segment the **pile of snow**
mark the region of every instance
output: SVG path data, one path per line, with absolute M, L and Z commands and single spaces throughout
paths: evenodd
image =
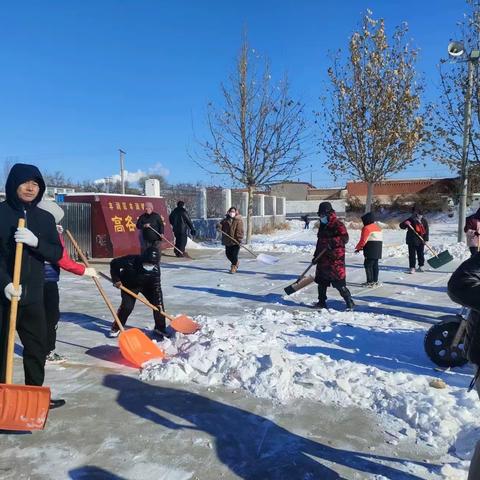
M 469 367 L 454 372 L 440 373 L 433 370 L 421 347 L 425 330 L 416 324 L 386 315 L 339 312 L 326 313 L 290 312 L 260 308 L 247 311 L 241 321 L 222 318 L 197 317 L 203 328 L 194 335 L 178 337 L 163 343 L 170 358 L 160 363 L 155 361 L 145 364 L 141 374 L 142 380 L 162 380 L 185 383 L 193 382 L 205 386 L 224 386 L 234 390 L 242 389 L 256 396 L 282 403 L 291 403 L 298 399 L 307 399 L 347 407 L 357 407 L 376 412 L 388 432 L 400 440 L 405 435 L 414 437 L 432 447 L 447 453 L 461 432 L 471 432 L 477 429 L 480 416 L 480 404 L 475 392 L 468 393 L 466 388 L 472 376 Z M 434 390 L 429 384 L 432 379 L 439 376 L 448 384 L 445 390 Z M 470 453 L 463 443 L 458 455 L 467 459 Z

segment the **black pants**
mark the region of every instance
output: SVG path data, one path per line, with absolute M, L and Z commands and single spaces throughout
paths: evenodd
M 45 362 L 47 353 L 46 344 L 46 325 L 44 307 L 42 303 L 19 306 L 17 317 L 17 330 L 23 347 L 23 360 L 25 379 L 25 384 L 30 385 L 39 386 L 43 385 L 45 373 Z M 2 305 L 2 314 L 0 320 L 0 383 L 5 383 L 7 342 L 9 319 L 9 303 Z
M 225 246 L 225 250 L 226 256 L 233 266 L 238 264 L 238 258 L 240 247 L 239 245 L 232 245 L 230 246 Z
M 159 307 L 164 310 L 163 294 L 161 288 L 156 292 L 154 287 L 131 288 L 127 285 L 125 286 L 135 293 L 142 293 L 149 302 L 154 305 Z M 122 301 L 117 313 L 118 317 L 122 324 L 124 326 L 136 303 L 136 299 L 122 290 L 121 295 Z M 157 311 L 153 311 L 153 315 L 155 323 L 155 328 L 161 331 L 165 331 L 166 325 L 165 317 Z M 113 330 L 119 330 L 117 325 L 115 322 L 111 325 Z
M 330 285 L 338 290 L 340 294 L 346 302 L 351 301 L 351 294 L 346 285 L 346 279 L 338 280 L 329 282 L 323 281 L 318 282 L 318 296 L 319 302 L 325 302 L 327 299 L 327 289 Z
M 148 241 L 144 239 L 143 240 L 143 245 L 142 243 L 141 253 L 143 253 L 146 249 L 150 247 L 154 247 L 158 250 L 160 255 L 161 255 L 161 240 Z
M 55 349 L 56 345 L 56 333 L 60 317 L 59 304 L 59 296 L 58 283 L 53 281 L 44 283 L 44 303 L 47 332 L 46 342 L 47 350 L 47 354 Z
M 188 238 L 188 236 L 184 233 L 174 233 L 175 237 L 175 247 L 183 253 L 185 253 L 185 249 L 187 244 Z M 174 252 L 177 257 L 181 257 L 182 255 L 176 250 L 174 250 Z
M 423 267 L 425 259 L 424 258 L 424 244 L 416 245 L 408 244 L 409 260 L 409 268 L 415 268 L 416 266 L 416 258 L 418 258 L 418 263 L 419 267 Z
M 378 259 L 365 258 L 364 262 L 364 266 L 366 274 L 366 279 L 367 283 L 373 283 L 378 282 L 379 271 L 378 260 Z

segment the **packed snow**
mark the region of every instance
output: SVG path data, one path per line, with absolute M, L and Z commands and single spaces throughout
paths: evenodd
M 226 316 L 199 316 L 195 318 L 202 326 L 201 331 L 189 336 L 179 335 L 162 343 L 169 358 L 161 362 L 153 361 L 145 365 L 141 373 L 142 380 L 164 380 L 187 384 L 191 382 L 205 386 L 223 386 L 233 390 L 242 390 L 260 398 L 267 398 L 283 404 L 293 403 L 299 399 L 319 400 L 323 403 L 348 407 L 353 406 L 375 412 L 393 439 L 393 445 L 402 437 L 409 436 L 445 454 L 454 453 L 457 459 L 442 468 L 443 478 L 463 478 L 479 432 L 480 404 L 476 392 L 466 391 L 472 375 L 471 367 L 442 372 L 433 369 L 422 348 L 426 326 L 390 315 L 365 312 L 352 313 L 333 311 L 319 313 L 296 310 L 274 310 L 266 307 L 245 310 L 242 322 L 232 321 Z M 303 230 L 303 222 L 292 221 L 290 230 L 276 232 L 272 235 L 255 235 L 251 246 L 258 252 L 275 252 L 293 254 L 312 254 L 316 240 L 316 229 Z M 455 241 L 454 223 L 431 225 L 431 246 L 437 253 L 447 249 L 459 262 L 470 256 L 466 245 Z M 404 242 L 405 230 L 384 229 L 384 258 L 407 258 L 408 250 Z M 346 256 L 352 253 L 361 231 L 349 229 L 350 239 Z M 442 390 L 434 389 L 429 382 L 440 377 L 448 387 Z M 418 287 L 402 289 L 398 294 L 419 296 Z M 368 305 L 378 307 L 378 301 Z

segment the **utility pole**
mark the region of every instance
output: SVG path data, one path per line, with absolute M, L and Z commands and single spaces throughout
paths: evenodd
M 124 194 L 125 194 L 125 175 L 124 160 L 124 156 L 126 152 L 121 149 L 119 149 L 120 157 L 120 164 L 121 184 L 121 193 Z

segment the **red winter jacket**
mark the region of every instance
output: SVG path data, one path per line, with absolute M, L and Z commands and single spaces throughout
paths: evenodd
M 57 263 L 60 268 L 64 270 L 80 276 L 84 275 L 85 269 L 86 267 L 82 264 L 76 262 L 70 257 L 66 248 L 65 247 L 65 243 L 62 235 L 59 233 L 60 242 L 62 243 L 63 253 L 61 259 Z
M 344 224 L 339 220 L 334 212 L 329 214 L 329 220 L 327 224 L 320 223 L 318 234 L 318 238 L 314 258 L 324 249 L 328 250 L 322 255 L 317 263 L 315 281 L 318 283 L 330 282 L 345 279 L 346 275 L 345 262 L 345 246 L 348 242 L 349 238 L 347 230 Z

